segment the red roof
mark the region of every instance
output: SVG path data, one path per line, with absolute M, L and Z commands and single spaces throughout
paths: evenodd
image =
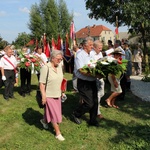
M 88 28 L 88 26 L 79 30 L 80 31 L 76 32 L 76 38 L 85 38 L 89 35 L 92 37 L 100 36 L 101 32 L 104 31 L 112 31 L 110 29 L 102 25 L 92 25 L 94 26 L 89 26 Z

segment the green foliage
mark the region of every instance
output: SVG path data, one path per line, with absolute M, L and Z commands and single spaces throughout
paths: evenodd
M 37 39 L 40 40 L 41 36 L 41 34 L 42 36 L 44 32 L 44 28 L 43 21 L 41 15 L 41 13 L 38 5 L 36 4 L 34 5 L 32 5 L 30 14 L 29 18 L 30 16 L 29 22 L 31 23 L 28 23 L 28 26 L 31 31 L 32 35 Z
M 0 51 L 2 48 L 3 50 L 5 46 L 8 45 L 8 42 L 4 40 L 3 39 L 0 35 Z
M 84 66 L 82 69 L 83 72 L 88 74 L 89 72 L 92 76 L 101 75 L 103 77 L 107 77 L 108 75 L 109 74 L 120 75 L 125 72 L 128 60 L 124 59 L 122 61 L 118 60 L 118 61 L 116 60 L 110 61 L 106 59 L 110 59 L 107 56 L 103 58 L 101 62 L 101 59 L 96 62 L 92 62 Z
M 19 33 L 17 38 L 15 39 L 14 44 L 16 48 L 21 48 L 27 44 L 31 39 L 31 38 L 30 34 L 28 34 L 24 32 L 23 33 Z
M 58 29 L 61 36 L 61 37 L 65 38 L 66 33 L 67 33 L 71 32 L 69 31 L 70 29 L 70 24 L 73 19 L 73 15 L 71 13 L 70 15 L 67 9 L 66 2 L 65 4 L 64 0 L 59 0 L 58 6 L 59 12 L 59 25 Z
M 38 6 L 37 4 L 36 4 L 31 7 L 30 20 L 28 24 L 29 28 L 30 29 L 32 34 L 38 41 L 41 39 L 41 35 L 43 35 L 43 33 L 46 33 L 48 41 L 50 41 L 52 37 L 55 39 L 57 39 L 59 33 L 61 36 L 65 36 L 69 29 L 70 24 L 72 20 L 72 15 L 70 15 L 67 9 L 66 2 L 65 4 L 64 0 L 59 0 L 58 5 L 55 0 L 41 0 L 41 1 Z
M 142 79 L 142 81 L 146 82 L 150 82 L 150 69 L 148 65 L 145 67 L 144 76 Z
M 130 28 L 129 31 L 132 35 L 139 36 L 141 40 L 141 44 L 142 42 L 144 47 L 143 53 L 144 51 L 144 55 L 147 54 L 147 48 L 146 44 L 148 40 L 149 42 L 150 36 L 150 11 L 149 6 L 150 8 L 150 4 L 149 0 L 85 0 L 87 9 L 90 9 L 89 17 L 92 18 L 98 19 L 100 18 L 111 24 L 114 24 L 114 26 L 121 26 L 126 25 Z M 117 18 L 118 21 L 116 23 L 116 15 L 118 19 Z

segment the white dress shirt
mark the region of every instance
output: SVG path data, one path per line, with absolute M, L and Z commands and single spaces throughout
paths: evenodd
M 6 55 L 3 56 L 5 57 L 15 66 L 13 67 L 7 60 L 2 57 L 1 60 L 1 67 L 6 70 L 14 70 L 14 67 L 16 68 L 17 66 L 17 60 L 16 59 L 12 54 L 11 57 L 9 57 Z

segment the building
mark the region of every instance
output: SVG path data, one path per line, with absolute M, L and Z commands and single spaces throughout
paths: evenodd
M 114 33 L 108 28 L 102 25 L 95 25 L 91 26 L 86 26 L 86 27 L 81 29 L 77 32 L 76 33 L 77 42 L 79 43 L 83 41 L 83 38 L 84 40 L 87 36 L 91 36 L 94 40 L 99 40 L 103 42 L 104 44 L 108 44 L 107 43 L 108 40 L 112 40 L 112 42 L 114 41 L 114 37 L 115 37 Z

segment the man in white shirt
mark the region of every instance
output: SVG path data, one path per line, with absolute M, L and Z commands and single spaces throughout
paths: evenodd
M 77 77 L 75 75 L 77 70 L 75 64 L 75 60 L 77 53 L 78 53 L 82 50 L 80 49 L 79 48 L 76 44 L 74 47 L 73 45 L 73 50 L 74 64 L 73 76 L 72 80 L 73 86 L 73 88 L 75 92 L 79 91 L 77 89 Z
M 98 110 L 97 114 L 98 118 L 102 119 L 103 117 L 100 111 L 100 101 L 101 99 L 104 95 L 104 83 L 105 85 L 103 78 L 99 79 L 97 79 L 96 82 L 97 82 L 98 96 Z M 103 44 L 98 40 L 97 40 L 95 41 L 94 41 L 93 45 L 93 49 L 90 54 L 91 54 L 94 60 L 99 60 L 97 59 L 103 58 L 102 51 Z
M 81 124 L 80 117 L 83 115 L 87 112 L 89 112 L 90 116 L 90 118 L 89 125 L 98 127 L 99 125 L 99 124 L 96 119 L 97 117 L 97 111 L 98 105 L 97 94 L 96 77 L 93 77 L 87 74 L 82 72 L 82 67 L 83 69 L 84 65 L 88 64 L 92 58 L 90 54 L 91 51 L 93 47 L 93 40 L 91 37 L 87 37 L 83 42 L 83 50 L 78 53 L 75 59 L 75 64 L 77 69 L 76 74 L 77 79 L 78 77 L 77 84 L 77 88 L 81 97 L 83 98 L 83 103 L 80 104 L 74 111 L 72 115 L 74 120 L 77 124 Z
M 4 88 L 4 93 L 3 95 L 5 100 L 9 100 L 9 98 L 14 98 L 13 90 L 15 82 L 15 73 L 17 65 L 17 61 L 16 58 L 12 55 L 13 53 L 11 48 L 9 47 L 11 46 L 7 46 L 5 49 L 5 53 L 6 52 L 4 56 L 1 59 L 1 65 L 2 79 L 4 82 L 5 90 Z

